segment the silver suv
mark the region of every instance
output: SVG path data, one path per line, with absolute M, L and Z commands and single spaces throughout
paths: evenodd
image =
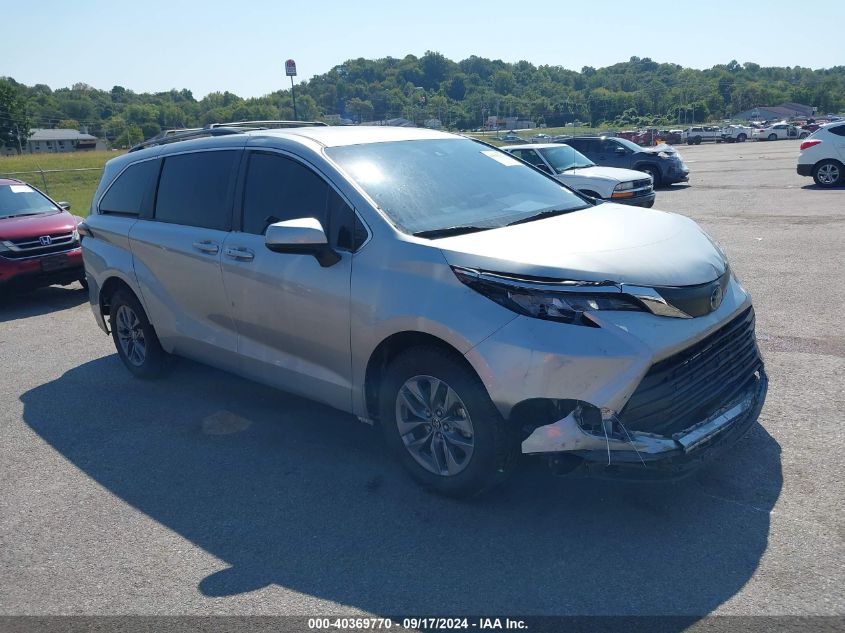
M 310 398 L 379 424 L 391 449 L 420 482 L 442 493 L 465 496 L 489 487 L 510 471 L 521 453 L 545 456 L 557 469 L 647 477 L 682 474 L 739 438 L 759 416 L 768 384 L 755 339 L 752 303 L 714 242 L 690 219 L 670 213 L 592 201 L 504 152 L 473 140 L 430 130 L 381 127 L 304 127 L 282 130 L 217 129 L 212 137 L 181 140 L 178 136 L 108 162 L 81 234 L 93 313 L 130 372 L 145 379 L 160 375 L 170 354 L 188 357 Z

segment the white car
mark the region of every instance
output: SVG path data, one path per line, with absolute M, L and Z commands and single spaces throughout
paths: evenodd
M 797 174 L 804 176 L 812 176 L 817 185 L 824 187 L 832 187 L 845 184 L 845 121 L 827 124 L 822 126 L 801 143 L 797 167 Z
M 500 148 L 543 171 L 569 187 L 591 197 L 635 206 L 652 207 L 655 199 L 652 177 L 647 173 L 621 168 L 598 166 L 572 147 L 564 144 L 546 143 L 540 144 L 507 146 Z
M 783 139 L 794 139 L 805 138 L 809 136 L 809 132 L 801 129 L 796 126 L 783 122 L 763 128 L 754 130 L 751 137 L 759 141 L 766 140 L 773 141 Z

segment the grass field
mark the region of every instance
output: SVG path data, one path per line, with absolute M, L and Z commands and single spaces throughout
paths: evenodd
M 0 177 L 8 176 L 22 180 L 45 192 L 56 201 L 66 201 L 70 203 L 74 214 L 87 217 L 91 205 L 91 201 L 106 161 L 118 155 L 120 152 L 74 152 L 57 154 L 24 154 L 20 156 L 0 157 Z

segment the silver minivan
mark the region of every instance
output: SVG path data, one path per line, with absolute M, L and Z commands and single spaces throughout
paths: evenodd
M 443 494 L 466 496 L 490 487 L 512 470 L 520 453 L 543 456 L 558 470 L 633 477 L 680 476 L 735 442 L 755 422 L 766 396 L 767 380 L 755 338 L 752 301 L 730 270 L 723 252 L 694 221 L 680 215 L 593 201 L 506 153 L 468 138 L 430 130 L 386 127 L 312 127 L 246 130 L 222 127 L 188 141 L 177 135 L 108 162 L 88 216 L 80 230 L 93 314 L 130 372 L 143 379 L 160 376 L 170 355 L 188 357 L 341 409 L 382 428 L 387 443 L 416 479 Z

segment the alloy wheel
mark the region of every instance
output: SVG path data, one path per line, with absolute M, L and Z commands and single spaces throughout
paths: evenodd
M 833 185 L 839 180 L 840 176 L 839 168 L 833 164 L 829 163 L 824 165 L 823 165 L 818 169 L 817 174 L 819 181 L 826 185 Z
M 116 313 L 116 327 L 117 337 L 125 357 L 132 365 L 139 367 L 143 365 L 146 359 L 147 347 L 142 325 L 134 310 L 129 305 L 120 305 Z
M 399 390 L 395 404 L 396 420 L 400 437 L 406 449 L 415 460 L 428 471 L 441 476 L 451 477 L 463 471 L 470 462 L 474 447 L 474 428 L 467 409 L 457 392 L 444 381 L 431 376 L 419 375 L 408 379 Z

